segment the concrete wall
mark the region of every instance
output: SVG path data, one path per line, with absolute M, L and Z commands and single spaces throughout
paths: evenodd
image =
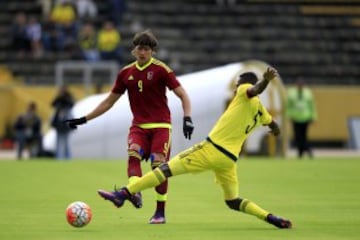
M 347 126 L 347 121 L 350 116 L 360 116 L 360 86 L 315 86 L 312 87 L 317 107 L 318 115 L 318 119 L 310 129 L 310 138 L 314 140 L 334 140 L 347 141 L 349 137 L 349 134 Z

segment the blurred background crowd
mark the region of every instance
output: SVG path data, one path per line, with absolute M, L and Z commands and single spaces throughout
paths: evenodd
M 1 149 L 13 148 L 15 136 L 13 125 L 19 115 L 34 103 L 41 120 L 49 124 L 43 124 L 42 129 L 50 127 L 50 120 L 54 113 L 52 103 L 61 85 L 67 85 L 74 96 L 74 100 L 78 100 L 91 93 L 98 93 L 108 89 L 110 73 L 101 69 L 93 73 L 92 89 L 84 91 L 82 71 L 73 71 L 66 74 L 66 82 L 59 83 L 56 70 L 57 64 L 68 60 L 93 63 L 105 61 L 114 62 L 120 67 L 132 61 L 131 50 L 131 43 L 134 33 L 149 28 L 158 36 L 160 44 L 156 57 L 166 62 L 179 75 L 210 68 L 230 63 L 256 59 L 266 62 L 278 70 L 286 87 L 294 86 L 298 79 L 302 79 L 312 90 L 317 107 L 316 128 L 310 132 L 309 137 L 313 145 L 321 147 L 349 148 L 353 144 L 348 122 L 354 117 L 360 116 L 358 104 L 360 100 L 360 2 L 345 0 L 243 0 L 171 0 L 33 0 L 0 0 L 0 98 L 2 109 L 0 116 L 0 131 Z

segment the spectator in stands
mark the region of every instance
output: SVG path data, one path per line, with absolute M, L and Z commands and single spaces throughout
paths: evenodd
M 121 36 L 119 32 L 111 21 L 106 21 L 103 25 L 102 29 L 99 31 L 97 43 L 98 43 L 98 48 L 100 52 L 101 59 L 106 60 L 116 60 L 120 61 L 121 59 L 121 51 L 120 46 L 121 40 Z
M 127 10 L 127 7 L 126 0 L 110 0 L 110 15 L 112 20 L 117 27 L 120 27 L 122 22 L 122 19 L 124 14 Z
M 76 12 L 73 5 L 70 0 L 60 0 L 54 7 L 51 12 L 51 17 L 52 21 L 62 27 L 67 28 L 73 25 L 76 20 L 77 16 L 76 17 Z
M 27 17 L 24 12 L 20 12 L 15 15 L 14 21 L 12 25 L 10 30 L 12 41 L 11 46 L 12 44 L 12 49 L 16 51 L 20 56 L 24 54 L 26 52 L 30 51 L 30 44 L 29 39 L 28 39 L 26 30 L 27 26 Z
M 306 87 L 304 82 L 302 78 L 299 78 L 296 83 L 296 86 L 288 89 L 287 104 L 287 114 L 292 124 L 293 129 L 294 141 L 296 147 L 298 152 L 298 157 L 301 158 L 306 151 L 309 155 L 309 157 L 313 157 L 313 153 L 308 140 L 308 128 L 311 123 L 315 120 L 317 116 L 315 104 L 313 96 L 310 88 Z
M 55 23 L 52 21 L 50 16 L 48 16 L 48 18 L 44 20 L 42 26 L 43 26 L 42 37 L 42 43 L 45 50 L 51 52 L 58 52 L 62 51 L 65 47 L 65 37 L 62 31 L 61 31 L 57 28 Z
M 93 0 L 77 0 L 76 3 L 76 7 L 78 19 L 82 21 L 86 20 L 90 20 L 91 21 L 95 19 L 98 13 L 98 9 L 96 3 L 95 4 Z
M 80 51 L 81 57 L 83 59 L 91 62 L 99 60 L 100 56 L 99 57 L 99 52 L 97 48 L 97 37 L 96 32 L 94 26 L 90 23 L 86 23 L 81 29 L 78 35 L 78 43 Z
M 69 137 L 71 130 L 65 122 L 65 120 L 72 117 L 71 112 L 74 102 L 73 96 L 67 88 L 68 87 L 63 86 L 59 90 L 58 94 L 52 102 L 52 107 L 54 108 L 55 112 L 51 122 L 52 127 L 56 130 L 56 150 L 55 155 L 57 159 L 67 159 L 71 158 L 71 155 L 69 143 Z
M 56 27 L 63 35 L 65 39 L 65 47 L 72 47 L 75 42 L 76 42 L 77 32 L 77 17 L 75 9 L 71 1 L 69 0 L 60 0 L 60 2 L 56 4 L 51 13 L 51 19 L 54 23 Z
M 32 53 L 34 57 L 38 57 L 42 56 L 43 51 L 42 42 L 42 27 L 40 23 L 37 19 L 36 17 L 32 16 L 29 19 L 28 24 L 26 29 L 27 35 L 28 38 L 30 42 L 30 46 Z
M 22 160 L 23 152 L 27 147 L 29 151 L 29 155 L 31 158 L 40 156 L 42 151 L 42 138 L 41 129 L 42 125 L 41 120 L 37 113 L 37 106 L 35 102 L 30 102 L 27 109 L 25 113 L 18 116 L 14 125 L 15 135 L 15 140 L 17 144 L 17 159 Z

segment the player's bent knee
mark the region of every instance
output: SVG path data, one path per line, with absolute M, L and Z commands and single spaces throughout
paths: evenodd
M 163 163 L 166 162 L 165 157 L 163 154 L 157 153 L 151 153 L 150 156 L 151 165 L 153 169 L 157 167 Z
M 153 163 L 154 161 L 158 162 L 165 162 L 165 156 L 163 154 L 159 153 L 151 153 L 150 155 L 150 159 Z
M 143 156 L 144 156 L 144 152 L 142 148 L 138 145 L 131 145 L 128 149 L 128 155 L 136 158 L 140 160 L 142 160 Z
M 131 144 L 128 149 L 130 150 L 134 150 L 140 152 L 138 151 L 142 151 L 141 146 L 137 144 Z
M 166 163 L 161 164 L 158 168 L 162 171 L 162 172 L 166 178 L 168 178 L 172 176 L 172 174 L 168 164 Z
M 237 199 L 229 200 L 225 200 L 226 204 L 229 208 L 233 210 L 240 211 L 240 205 L 242 201 L 242 199 L 238 198 Z

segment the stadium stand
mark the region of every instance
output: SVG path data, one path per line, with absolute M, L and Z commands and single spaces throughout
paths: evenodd
M 123 61 L 127 62 L 132 59 L 129 51 L 134 31 L 149 28 L 153 30 L 160 40 L 160 49 L 157 56 L 166 61 L 180 74 L 201 70 L 229 63 L 252 59 L 259 59 L 265 61 L 274 66 L 279 70 L 285 83 L 290 83 L 298 76 L 303 76 L 310 84 L 347 85 L 355 85 L 360 83 L 360 70 L 358 66 L 360 62 L 360 2 L 350 1 L 326 1 L 316 0 L 312 1 L 282 0 L 256 0 L 240 1 L 234 6 L 218 6 L 215 0 L 156 0 L 152 1 L 138 0 L 127 1 L 128 8 L 120 28 L 124 49 Z M 53 84 L 54 70 L 54 64 L 57 60 L 74 58 L 69 52 L 61 52 L 54 54 L 45 54 L 37 59 L 27 56 L 18 59 L 15 54 L 8 50 L 10 41 L 8 31 L 15 12 L 21 11 L 41 17 L 41 9 L 36 0 L 29 0 L 25 2 L 20 0 L 0 1 L 0 32 L 3 36 L 0 40 L 0 61 L 7 64 L 15 76 L 21 77 L 29 84 Z M 109 7 L 108 1 L 95 0 L 99 10 L 98 25 L 107 18 Z

